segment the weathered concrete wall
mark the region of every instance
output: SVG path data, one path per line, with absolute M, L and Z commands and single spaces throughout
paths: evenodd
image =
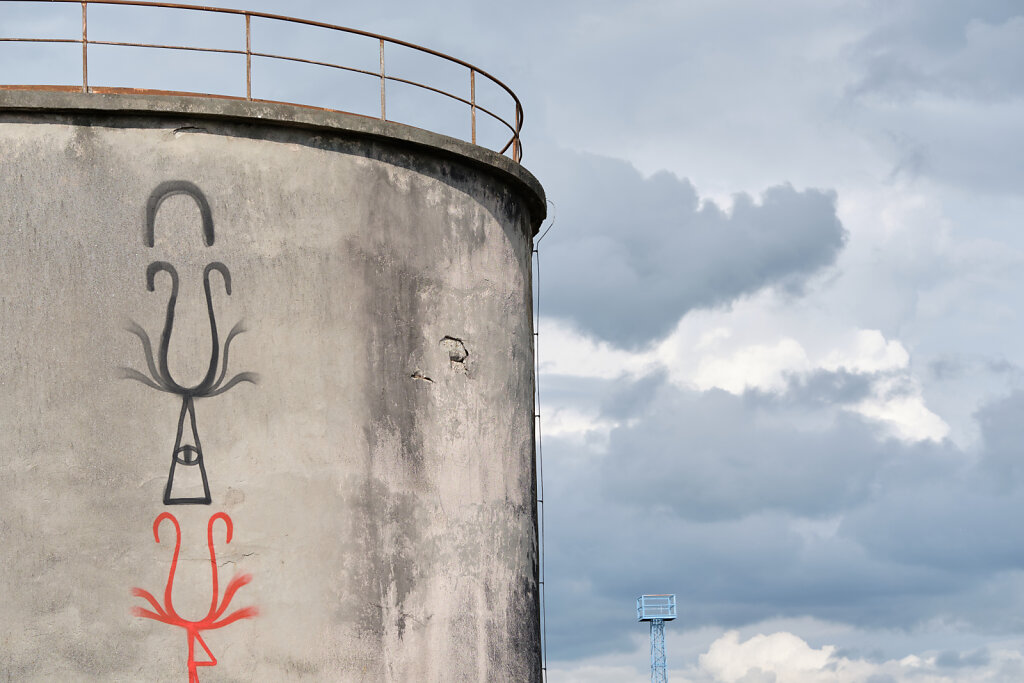
M 133 98 L 137 113 L 117 112 L 117 97 L 102 100 L 107 113 L 93 111 L 88 96 L 0 93 L 0 661 L 0 681 L 187 681 L 190 620 L 196 661 L 208 660 L 203 643 L 219 661 L 215 668 L 196 667 L 202 681 L 535 681 L 540 679 L 532 400 L 531 235 L 543 197 L 527 192 L 533 177 L 446 151 L 354 131 L 351 117 L 321 114 L 314 127 L 247 120 L 245 107 L 234 102 L 231 118 L 213 101 Z M 180 417 L 190 394 L 213 504 L 163 504 Z M 212 521 L 221 598 L 236 573 L 253 575 L 209 621 L 212 576 L 206 529 L 217 512 L 233 521 L 233 538 L 226 544 L 224 517 Z M 154 213 L 154 246 L 146 245 L 147 200 L 168 180 L 192 183 L 202 196 L 169 193 Z M 176 466 L 173 496 L 204 495 L 194 456 L 185 450 Z M 175 542 L 174 523 L 164 518 L 154 541 L 154 520 L 169 512 L 181 526 L 181 549 L 171 597 L 180 620 L 169 614 L 165 593 Z M 217 328 L 220 383 L 182 391 L 203 382 L 213 353 L 204 271 Z M 168 268 L 172 266 L 180 284 L 164 369 L 159 348 L 173 282 Z M 259 612 L 218 627 L 215 622 L 248 605 Z M 217 394 L 239 372 L 258 373 L 258 383 L 240 382 Z M 202 199 L 209 205 L 213 244 L 203 235 Z M 224 346 L 230 329 L 240 320 L 247 329 Z M 181 445 L 193 445 L 187 409 Z M 152 593 L 154 605 L 130 592 L 134 586 Z M 150 339 L 154 368 L 148 363 L 142 337 Z

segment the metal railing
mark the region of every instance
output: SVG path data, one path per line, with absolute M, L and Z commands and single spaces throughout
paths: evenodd
M 647 621 L 658 619 L 667 621 L 677 618 L 676 605 L 676 594 L 648 594 L 637 597 L 637 617 L 638 621 Z
M 318 106 L 313 102 L 286 102 L 279 100 L 260 99 L 253 96 L 253 57 L 331 68 L 378 79 L 380 84 L 380 120 L 389 121 L 387 117 L 387 87 L 388 82 L 406 84 L 464 104 L 470 111 L 470 133 L 466 141 L 477 144 L 478 113 L 489 117 L 509 130 L 511 137 L 500 147 L 492 147 L 500 154 L 510 153 L 513 160 L 520 162 L 522 154 L 520 136 L 523 120 L 523 110 L 519 99 L 509 87 L 485 71 L 467 62 L 431 49 L 371 32 L 314 21 L 253 11 L 138 0 L 23 0 L 41 4 L 68 3 L 81 4 L 81 38 L 33 38 L 0 36 L 0 43 L 42 43 L 46 44 L 77 43 L 81 45 L 81 85 L 69 83 L 29 85 L 0 85 L 0 89 L 43 89 L 80 90 L 84 93 L 110 93 L 141 92 L 153 94 L 192 95 L 262 102 L 282 103 L 333 111 L 343 111 Z M 99 86 L 89 83 L 89 46 L 108 46 L 157 49 L 245 56 L 245 98 L 222 93 L 203 93 Z M 245 50 L 237 49 L 89 39 L 89 5 L 111 5 L 169 9 L 240 16 L 244 18 Z M 379 49 L 379 70 L 372 70 L 336 63 L 280 54 L 253 49 L 252 20 L 257 19 L 301 25 L 369 38 L 376 41 Z M 428 84 L 390 74 L 385 71 L 385 48 L 389 45 L 407 48 L 465 68 L 468 72 L 467 93 L 459 94 Z M 505 92 L 514 106 L 513 123 L 477 102 L 477 77 L 482 77 Z M 414 121 L 391 121 L 415 126 Z

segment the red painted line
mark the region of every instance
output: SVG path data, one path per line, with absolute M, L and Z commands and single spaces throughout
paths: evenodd
M 241 608 L 222 618 L 236 592 L 251 581 L 251 574 L 235 575 L 228 584 L 223 599 L 219 600 L 218 571 L 213 536 L 214 523 L 218 518 L 224 521 L 226 529 L 226 543 L 230 543 L 233 535 L 233 522 L 225 512 L 214 513 L 208 521 L 207 536 L 212 578 L 211 606 L 205 618 L 198 621 L 190 621 L 183 618 L 175 611 L 172 601 L 172 592 L 181 543 L 181 529 L 177 520 L 171 513 L 163 512 L 154 520 L 153 531 L 156 542 L 160 544 L 159 525 L 166 519 L 171 521 L 175 530 L 175 546 L 164 594 L 164 600 L 162 606 L 151 593 L 139 588 L 132 588 L 132 594 L 146 600 L 155 611 L 135 606 L 131 612 L 136 616 L 147 618 L 184 629 L 187 635 L 189 683 L 199 683 L 197 669 L 201 666 L 216 666 L 217 660 L 201 636 L 202 631 L 218 629 L 241 619 L 251 618 L 258 615 L 258 609 L 252 606 Z M 209 659 L 197 661 L 195 657 L 195 645 L 197 641 Z

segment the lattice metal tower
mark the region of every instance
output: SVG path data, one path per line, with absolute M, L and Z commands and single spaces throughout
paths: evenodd
M 637 599 L 637 621 L 650 621 L 651 653 L 651 683 L 667 683 L 667 670 L 665 644 L 664 622 L 673 620 L 677 617 L 676 608 L 676 594 L 655 594 L 651 595 L 643 595 Z

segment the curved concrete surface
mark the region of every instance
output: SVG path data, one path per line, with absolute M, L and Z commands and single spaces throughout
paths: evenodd
M 543 212 L 543 195 L 533 176 L 506 158 L 447 138 L 357 117 L 280 106 L 204 99 L 7 91 L 0 94 L 0 524 L 0 671 L 11 681 L 185 681 L 192 669 L 203 681 L 539 681 L 540 663 L 534 452 L 530 262 L 532 236 Z

